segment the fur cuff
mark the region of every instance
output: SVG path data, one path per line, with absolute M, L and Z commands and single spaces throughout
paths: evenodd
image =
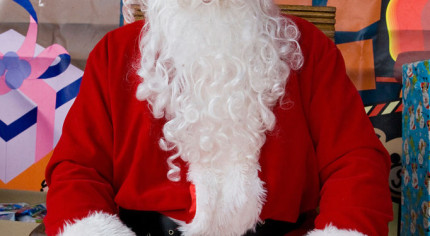
M 323 230 L 314 230 L 307 233 L 306 236 L 366 236 L 366 235 L 354 230 L 349 230 L 339 229 L 334 226 L 331 225 L 327 225 Z
M 85 218 L 78 220 L 74 220 L 74 222 L 66 222 L 63 228 L 62 232 L 60 232 L 59 236 L 81 236 L 85 235 L 98 236 L 103 236 L 107 235 L 116 236 L 135 236 L 135 233 L 130 230 L 127 226 L 125 226 L 117 216 L 101 212 L 94 212 Z

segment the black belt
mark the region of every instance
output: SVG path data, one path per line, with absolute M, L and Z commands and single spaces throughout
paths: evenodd
M 180 226 L 168 217 L 153 211 L 143 211 L 127 210 L 120 207 L 119 215 L 120 219 L 139 236 L 180 236 L 181 232 L 177 228 Z M 264 236 L 268 235 L 273 236 L 282 236 L 289 232 L 299 228 L 305 220 L 305 215 L 301 215 L 296 223 L 287 222 L 267 219 L 262 223 L 257 224 L 255 232 L 249 231 L 243 236 Z

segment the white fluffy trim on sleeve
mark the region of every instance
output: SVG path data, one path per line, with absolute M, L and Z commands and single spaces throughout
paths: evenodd
M 330 225 L 327 225 L 324 229 L 320 230 L 314 230 L 307 233 L 306 236 L 366 236 L 366 235 L 354 230 L 351 230 L 339 229 L 334 226 Z
M 135 233 L 130 230 L 127 226 L 125 226 L 117 216 L 101 212 L 96 212 L 88 214 L 88 216 L 82 219 L 78 220 L 74 220 L 74 222 L 66 222 L 62 230 L 59 235 L 60 236 L 107 236 L 105 235 L 114 236 L 135 236 Z

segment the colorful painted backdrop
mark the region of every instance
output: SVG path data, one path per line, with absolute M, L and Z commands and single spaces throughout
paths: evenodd
M 88 53 L 105 33 L 120 26 L 122 22 L 120 0 L 1 0 L 0 5 L 0 188 L 39 190 L 43 179 L 44 168 L 61 133 L 62 122 L 77 93 Z M 414 56 L 413 52 L 423 52 L 430 51 L 430 1 L 426 0 L 300 0 L 275 0 L 279 4 L 289 4 L 323 6 L 333 6 L 337 8 L 335 42 L 344 56 L 349 76 L 360 92 L 367 113 L 375 127 L 375 131 L 391 154 L 392 166 L 390 184 L 394 206 L 400 200 L 401 140 L 401 83 L 395 72 L 399 62 L 407 54 L 407 60 L 412 60 Z
M 401 112 L 403 107 L 401 100 L 401 64 L 407 62 L 430 57 L 430 0 L 418 0 L 414 1 L 402 0 L 351 0 L 347 1 L 339 0 L 276 0 L 280 4 L 300 4 L 318 6 L 333 6 L 337 8 L 336 15 L 336 25 L 335 42 L 345 58 L 348 74 L 360 93 L 367 113 L 375 128 L 376 133 L 391 155 L 392 166 L 389 180 L 395 214 L 395 219 L 390 225 L 390 235 L 397 235 L 399 228 L 399 207 L 400 201 L 402 140 L 401 125 L 402 119 Z

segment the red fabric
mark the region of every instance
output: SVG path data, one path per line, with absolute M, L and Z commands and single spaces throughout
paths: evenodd
M 276 107 L 274 111 L 277 118 L 276 129 L 267 135 L 267 140 L 261 151 L 260 163 L 261 167 L 260 177 L 266 183 L 267 199 L 260 217 L 294 222 L 300 213 L 310 211 L 320 206 L 320 213 L 314 222 L 316 228 L 322 228 L 329 223 L 342 228 L 352 228 L 369 235 L 388 235 L 387 223 L 392 219 L 392 209 L 388 181 L 390 162 L 388 154 L 379 141 L 364 111 L 360 97 L 346 74 L 342 57 L 336 46 L 311 24 L 300 19 L 294 18 L 301 31 L 300 43 L 305 57 L 305 64 L 299 71 L 291 73 L 284 97 L 292 102 L 292 106 Z M 193 205 L 190 190 L 190 183 L 186 182 L 186 164 L 179 162 L 182 167 L 182 181 L 178 183 L 168 182 L 166 159 L 170 154 L 160 150 L 158 143 L 165 120 L 153 119 L 146 102 L 136 101 L 135 92 L 139 79 L 132 68 L 136 68 L 139 56 L 138 43 L 142 21 L 118 29 L 106 35 L 90 54 L 79 94 L 65 121 L 63 133 L 46 171 L 46 178 L 50 188 L 47 201 L 48 213 L 45 222 L 48 235 L 54 235 L 66 220 L 85 217 L 89 211 L 95 210 L 116 213 L 119 206 L 126 209 L 158 211 L 169 216 L 186 221 L 192 220 Z
M 191 206 L 189 208 L 189 214 L 194 216 L 196 212 L 196 203 L 197 205 L 196 198 L 196 190 L 195 185 L 191 183 L 190 186 L 190 192 L 191 202 Z M 191 223 L 189 222 L 188 222 L 186 223 Z

